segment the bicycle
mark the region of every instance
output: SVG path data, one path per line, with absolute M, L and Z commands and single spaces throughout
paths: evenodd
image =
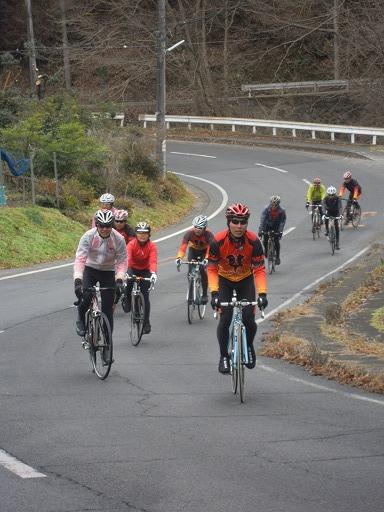
M 245 402 L 245 372 L 244 367 L 249 363 L 248 354 L 248 344 L 246 334 L 246 329 L 242 319 L 242 308 L 248 306 L 256 306 L 258 301 L 237 300 L 237 294 L 235 289 L 230 302 L 220 302 L 219 306 L 228 307 L 233 307 L 233 313 L 229 331 L 228 351 L 229 357 L 232 388 L 233 393 L 236 394 L 238 390 L 241 403 Z M 264 318 L 264 311 L 262 308 L 260 317 Z M 213 315 L 217 318 L 217 309 Z
M 92 287 L 84 289 L 84 292 L 90 292 L 92 296 L 91 302 L 89 307 L 85 314 L 85 333 L 82 345 L 84 349 L 89 351 L 93 371 L 99 379 L 104 380 L 109 374 L 113 360 L 113 343 L 110 324 L 106 315 L 101 311 L 100 306 L 101 301 L 100 292 L 104 290 L 113 290 L 116 288 L 108 287 L 101 287 L 96 285 Z M 78 301 L 73 304 L 78 305 L 80 301 Z
M 187 305 L 187 313 L 188 323 L 192 324 L 193 319 L 195 310 L 197 309 L 199 317 L 201 320 L 204 318 L 206 310 L 206 304 L 202 303 L 201 299 L 203 295 L 203 290 L 200 269 L 201 266 L 205 267 L 206 266 L 204 262 L 197 260 L 186 261 L 188 262 L 181 261 L 180 264 L 184 264 L 189 265 L 188 280 Z
M 147 278 L 139 276 L 126 274 L 126 280 L 133 280 L 133 285 L 130 300 L 131 300 L 130 317 L 130 338 L 132 346 L 136 346 L 140 343 L 143 333 L 144 322 L 145 316 L 145 303 L 143 294 L 140 288 L 140 283 L 143 281 L 148 281 L 152 283 L 148 291 L 154 290 L 154 284 L 151 278 Z M 127 286 L 125 281 L 123 296 L 126 300 L 128 299 L 126 289 Z M 124 301 L 123 304 L 123 310 L 124 308 Z
M 319 204 L 312 204 L 308 206 L 312 207 L 311 208 L 311 212 L 309 212 L 312 216 L 312 228 L 313 240 L 316 240 L 316 238 L 320 238 L 321 228 L 321 220 L 320 209 Z
M 356 229 L 359 225 L 361 218 L 361 207 L 359 203 L 355 199 L 351 201 L 350 201 L 346 199 L 342 199 L 342 200 L 347 202 L 343 210 L 343 216 L 345 219 L 345 223 L 346 223 L 350 220 L 354 229 Z
M 336 246 L 336 234 L 335 221 L 338 220 L 339 222 L 339 229 L 342 222 L 342 220 L 343 216 L 334 217 L 330 216 L 328 217 L 324 217 L 329 220 L 328 229 L 329 236 L 328 236 L 331 247 L 331 251 L 332 255 L 334 255 Z
M 276 271 L 276 251 L 275 242 L 274 240 L 276 235 L 278 234 L 273 231 L 269 231 L 265 234 L 268 238 L 267 243 L 267 259 L 268 273 L 271 274 Z M 264 232 L 262 236 L 265 236 Z

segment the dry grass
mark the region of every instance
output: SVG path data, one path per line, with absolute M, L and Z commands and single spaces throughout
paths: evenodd
M 336 341 L 346 347 L 351 354 L 363 354 L 378 357 L 384 359 L 384 345 L 370 340 L 356 333 L 354 333 L 346 329 L 345 326 L 336 326 L 323 323 L 320 327 L 322 334 L 334 341 Z

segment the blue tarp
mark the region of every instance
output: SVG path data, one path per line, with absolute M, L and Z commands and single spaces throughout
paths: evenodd
M 7 163 L 9 168 L 11 172 L 14 176 L 21 176 L 29 170 L 30 164 L 30 159 L 22 159 L 17 161 L 8 153 L 4 149 L 0 148 L 0 154 L 1 160 L 3 160 Z

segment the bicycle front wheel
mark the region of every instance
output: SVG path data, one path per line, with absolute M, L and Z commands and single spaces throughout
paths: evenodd
M 272 274 L 275 270 L 275 250 L 273 241 L 269 237 L 268 244 L 268 270 L 269 274 Z
M 190 278 L 188 292 L 187 309 L 187 313 L 188 323 L 192 325 L 195 307 L 195 301 L 194 303 L 195 297 L 194 293 L 195 291 L 195 280 Z
M 358 205 L 354 204 L 352 208 L 352 224 L 355 229 L 359 226 L 360 221 L 361 217 L 361 209 L 360 205 Z
M 136 346 L 140 343 L 143 333 L 144 322 L 145 314 L 145 306 L 143 294 L 141 292 L 135 295 L 132 295 L 131 312 L 130 333 L 131 345 Z
M 239 364 L 239 374 L 238 378 L 239 382 L 239 390 L 240 400 L 243 404 L 245 400 L 245 375 L 244 358 L 243 349 L 244 351 L 243 342 L 243 336 L 246 336 L 245 331 L 245 326 L 239 326 L 238 331 L 238 338 L 239 354 L 238 358 Z
M 232 386 L 232 390 L 235 395 L 237 393 L 238 383 L 238 360 L 237 353 L 238 353 L 237 346 L 237 342 L 234 342 L 234 334 L 233 329 L 230 333 L 228 352 L 230 361 L 230 370 Z
M 204 318 L 206 310 L 206 304 L 202 304 L 201 300 L 202 300 L 203 291 L 202 284 L 200 276 L 199 275 L 196 279 L 196 289 L 195 287 L 196 293 L 196 300 L 199 318 L 202 319 Z
M 94 371 L 98 378 L 102 380 L 106 379 L 109 374 L 113 360 L 113 343 L 110 325 L 108 319 L 105 314 L 101 312 L 99 316 L 97 316 L 92 320 L 93 326 L 92 339 L 90 345 L 90 351 L 92 364 Z
M 331 247 L 331 251 L 332 255 L 334 255 L 336 242 L 336 237 L 335 228 L 332 224 L 330 227 L 329 234 L 329 239 Z

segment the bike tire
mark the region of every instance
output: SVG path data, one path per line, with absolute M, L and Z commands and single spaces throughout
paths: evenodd
M 196 300 L 199 318 L 202 320 L 204 318 L 206 310 L 206 304 L 202 304 L 201 301 L 203 293 L 201 278 L 199 275 L 196 279 Z
M 316 231 L 317 227 L 316 216 L 314 213 L 312 220 L 312 231 L 313 239 L 315 242 L 316 238 Z
M 335 252 L 336 240 L 336 235 L 334 225 L 330 226 L 329 235 L 329 239 L 331 247 L 331 252 L 333 256 Z
M 132 346 L 136 346 L 140 343 L 143 333 L 144 322 L 145 314 L 145 306 L 143 294 L 141 292 L 136 295 L 132 295 L 131 311 L 130 324 L 130 338 Z
M 342 211 L 342 218 L 339 223 L 339 227 L 340 231 L 343 231 L 345 224 L 345 223 L 347 220 L 347 214 L 348 212 L 347 205 L 345 205 Z
M 361 209 L 360 205 L 353 205 L 352 210 L 352 224 L 354 229 L 358 229 L 357 228 L 359 225 L 361 217 Z
M 190 279 L 189 284 L 188 292 L 187 307 L 187 313 L 188 323 L 192 325 L 194 313 L 195 307 L 194 298 L 194 279 Z
M 238 374 L 237 356 L 237 352 L 236 347 L 234 343 L 234 334 L 233 329 L 230 333 L 229 340 L 229 344 L 228 351 L 230 363 L 230 369 L 232 389 L 233 393 L 237 395 L 238 383 L 238 378 L 239 372 Z
M 269 238 L 268 243 L 268 270 L 269 274 L 272 274 L 275 270 L 275 250 L 273 241 Z
M 94 372 L 100 380 L 104 380 L 108 377 L 113 361 L 113 343 L 110 324 L 105 314 L 102 312 L 92 320 L 93 328 L 93 333 L 90 351 L 92 364 Z
M 239 348 L 238 353 L 238 372 L 239 390 L 240 402 L 244 404 L 245 398 L 245 369 L 243 351 L 244 350 L 243 343 L 243 337 L 245 334 L 245 326 L 238 326 L 238 344 Z

